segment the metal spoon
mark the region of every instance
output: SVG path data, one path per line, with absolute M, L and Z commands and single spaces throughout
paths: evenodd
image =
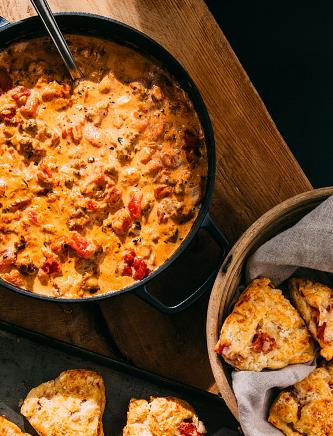
M 75 62 L 68 46 L 56 22 L 53 14 L 46 0 L 30 0 L 36 11 L 42 20 L 57 49 L 65 64 L 67 68 L 72 79 L 75 80 L 82 78 L 82 73 L 75 63 Z

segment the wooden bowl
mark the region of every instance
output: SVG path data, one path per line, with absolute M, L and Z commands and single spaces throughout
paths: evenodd
M 218 389 L 233 415 L 239 420 L 236 400 L 231 385 L 231 367 L 224 362 L 223 358 L 214 352 L 214 348 L 218 340 L 222 323 L 227 315 L 230 303 L 240 284 L 245 284 L 244 271 L 247 259 L 257 248 L 277 234 L 287 229 L 331 195 L 333 195 L 333 187 L 314 190 L 298 195 L 287 200 L 270 210 L 261 217 L 243 234 L 230 251 L 220 269 L 212 291 L 209 303 L 207 317 L 207 343 L 210 362 Z

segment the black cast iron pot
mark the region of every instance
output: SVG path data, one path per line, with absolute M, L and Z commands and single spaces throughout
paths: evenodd
M 197 218 L 190 232 L 177 250 L 170 258 L 143 280 L 120 290 L 101 295 L 77 299 L 54 298 L 32 293 L 14 286 L 0 279 L 0 284 L 6 288 L 21 294 L 48 301 L 75 303 L 98 301 L 128 292 L 132 292 L 161 311 L 167 313 L 175 313 L 185 309 L 209 289 L 216 275 L 216 268 L 207 279 L 184 300 L 173 306 L 168 306 L 148 292 L 147 286 L 149 282 L 156 280 L 159 274 L 170 266 L 185 250 L 200 228 L 206 228 L 219 245 L 221 249 L 221 259 L 225 255 L 228 245 L 226 238 L 213 222 L 208 212 L 209 205 L 214 186 L 216 161 L 214 137 L 211 124 L 207 110 L 200 94 L 194 83 L 181 65 L 161 46 L 153 40 L 142 33 L 122 23 L 104 17 L 83 13 L 61 13 L 56 15 L 56 19 L 61 30 L 65 33 L 89 35 L 106 39 L 131 47 L 148 56 L 156 59 L 167 70 L 172 74 L 181 86 L 188 94 L 199 117 L 204 133 L 207 148 L 208 170 L 206 187 L 201 208 Z M 46 31 L 39 17 L 32 17 L 11 24 L 2 18 L 0 22 L 0 49 L 5 47 L 14 42 L 39 36 L 46 35 Z

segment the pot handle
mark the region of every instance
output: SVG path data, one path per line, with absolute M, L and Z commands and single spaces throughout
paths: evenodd
M 206 229 L 211 236 L 218 244 L 221 250 L 221 256 L 218 267 L 214 269 L 201 285 L 192 292 L 187 298 L 173 306 L 169 306 L 163 303 L 149 292 L 146 285 L 141 286 L 134 291 L 135 295 L 136 295 L 163 313 L 170 314 L 174 314 L 183 311 L 196 301 L 201 296 L 211 288 L 215 280 L 218 271 L 220 267 L 220 263 L 224 258 L 227 252 L 229 245 L 225 236 L 215 223 L 208 213 L 200 227 Z

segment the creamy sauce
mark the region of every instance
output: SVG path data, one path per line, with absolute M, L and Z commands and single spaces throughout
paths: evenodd
M 186 237 L 198 213 L 207 170 L 205 145 L 199 120 L 186 94 L 171 77 L 156 64 L 131 49 L 106 41 L 90 37 L 68 36 L 68 40 L 77 63 L 83 72 L 85 79 L 74 85 L 70 81 L 58 56 L 49 40 L 42 38 L 15 44 L 0 53 L 0 212 L 0 278 L 37 294 L 67 298 L 80 298 L 118 290 L 142 279 L 168 259 Z

